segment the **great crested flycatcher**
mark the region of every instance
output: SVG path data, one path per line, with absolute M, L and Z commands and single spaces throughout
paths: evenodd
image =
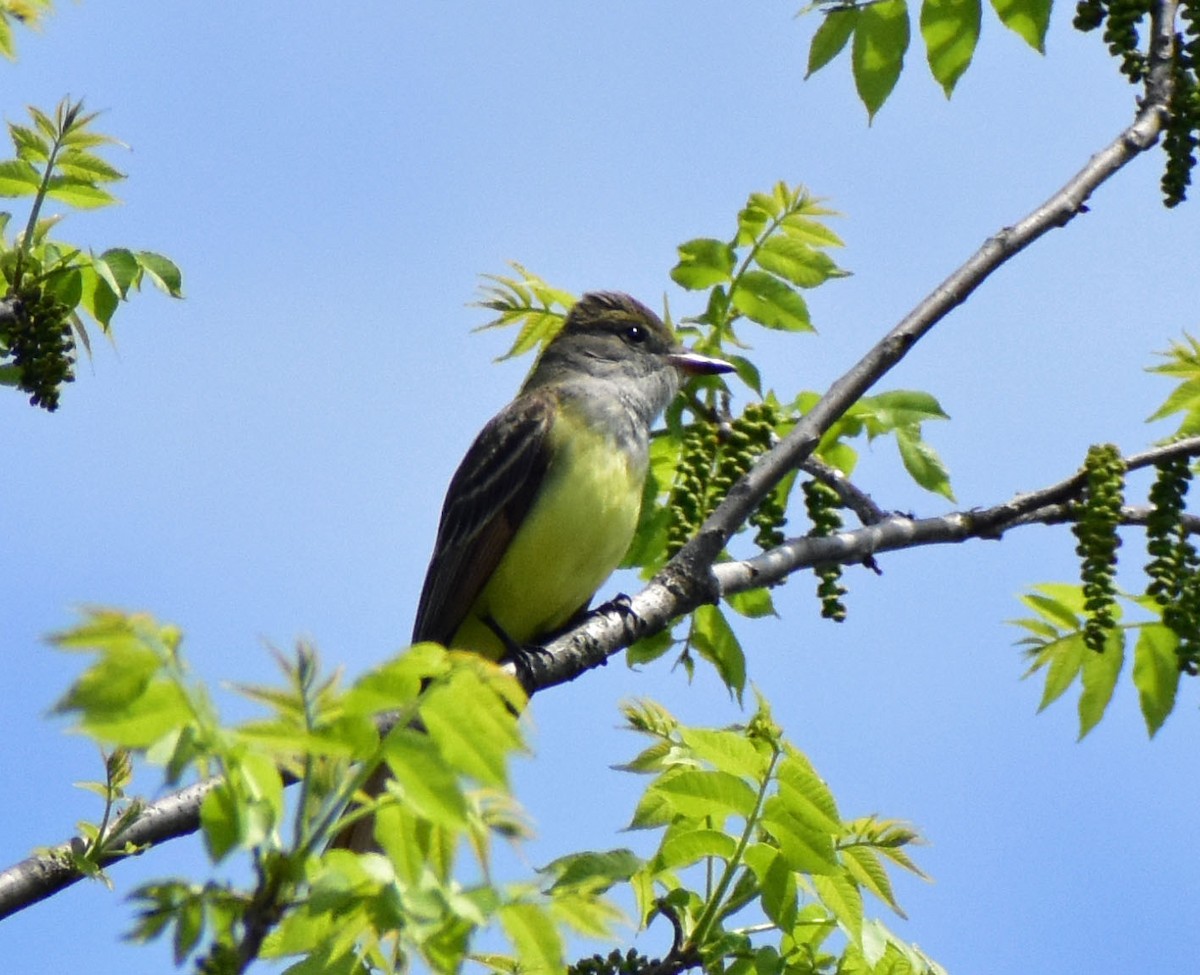
M 678 391 L 682 375 L 730 372 L 731 364 L 683 349 L 668 326 L 650 309 L 624 293 L 587 293 L 574 305 L 557 335 L 548 343 L 519 392 L 480 432 L 450 482 L 414 625 L 412 642 L 429 641 L 499 659 L 513 650 L 553 635 L 581 614 L 627 551 L 637 524 L 648 463 L 650 427 Z M 338 838 L 335 844 L 361 850 L 371 847 L 370 825 L 365 819 Z M 377 794 L 386 779 L 385 769 L 365 788 Z
M 499 659 L 511 647 L 529 644 L 557 632 L 582 612 L 627 551 L 637 523 L 647 469 L 650 427 L 678 391 L 681 374 L 729 372 L 730 364 L 684 350 L 657 314 L 627 295 L 601 292 L 584 295 L 569 313 L 561 330 L 548 344 L 515 399 L 484 427 L 451 479 L 414 624 L 413 641 L 432 641 Z

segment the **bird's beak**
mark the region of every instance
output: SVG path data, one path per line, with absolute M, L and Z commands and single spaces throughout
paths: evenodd
M 705 356 L 689 350 L 681 349 L 669 353 L 666 357 L 669 362 L 682 372 L 688 375 L 706 375 L 733 372 L 735 367 L 726 361 L 711 357 Z

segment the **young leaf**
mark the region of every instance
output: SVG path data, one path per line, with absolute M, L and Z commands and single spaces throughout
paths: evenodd
M 779 797 L 771 797 L 765 802 L 761 824 L 764 829 L 776 842 L 780 851 L 792 869 L 801 873 L 814 874 L 832 874 L 839 868 L 832 834 L 827 830 L 816 828 L 793 814 Z
M 1149 734 L 1152 738 L 1174 708 L 1181 672 L 1177 655 L 1178 636 L 1168 627 L 1155 623 L 1142 626 L 1135 649 L 1135 659 L 1132 676 L 1139 693 L 1139 701 Z
M 747 847 L 744 856 L 759 884 L 763 909 L 769 918 L 783 931 L 789 931 L 795 922 L 798 906 L 798 892 L 795 873 L 777 850 L 765 843 L 758 843 Z
M 931 445 L 920 436 L 920 429 L 916 426 L 907 426 L 896 429 L 897 443 L 905 469 L 921 487 L 943 496 L 951 501 L 955 500 L 949 481 L 948 472 L 940 457 Z
M 876 852 L 868 847 L 856 845 L 841 848 L 842 861 L 849 875 L 862 887 L 868 890 L 885 903 L 900 917 L 905 918 L 905 914 L 896 901 L 891 881 Z
M 127 297 L 128 290 L 136 281 L 139 270 L 139 263 L 131 251 L 123 248 L 113 248 L 106 251 L 93 261 L 96 269 L 122 298 Z
M 1044 42 L 1052 5 L 1051 0 L 991 0 L 994 9 L 1002 22 L 1021 37 L 1031 46 L 1040 53 L 1045 53 Z
M 861 943 L 863 920 L 863 909 L 861 893 L 855 883 L 842 871 L 833 875 L 812 877 L 813 886 L 819 899 L 837 919 L 853 943 Z
M 721 610 L 717 606 L 703 605 L 694 612 L 690 641 L 699 654 L 715 666 L 724 683 L 740 699 L 744 690 L 746 677 L 745 656 L 740 643 Z
M 1124 631 L 1118 627 L 1109 631 L 1102 654 L 1085 649 L 1081 671 L 1082 691 L 1079 702 L 1080 729 L 1079 738 L 1083 739 L 1101 719 L 1110 701 L 1124 661 Z
M 923 0 L 920 16 L 920 29 L 927 48 L 927 58 L 932 74 L 942 87 L 946 96 L 950 97 L 957 82 L 971 62 L 980 33 L 981 11 L 980 0 Z
M 1060 697 L 1074 681 L 1084 663 L 1084 655 L 1088 652 L 1083 640 L 1081 632 L 1075 632 L 1065 637 L 1046 644 L 1039 653 L 1031 671 L 1049 663 L 1042 697 L 1038 707 L 1039 713 Z
M 737 842 L 733 836 L 719 830 L 705 829 L 690 829 L 667 836 L 653 862 L 654 870 L 658 872 L 682 869 L 704 859 L 715 858 L 725 861 L 731 860 L 736 852 Z
M 516 950 L 521 970 L 542 973 L 560 972 L 564 970 L 561 939 L 553 922 L 544 909 L 534 903 L 515 903 L 502 906 L 498 912 L 503 929 Z
M 25 126 L 9 123 L 9 131 L 18 158 L 29 163 L 39 163 L 44 162 L 49 158 L 50 146 L 44 137 L 32 129 Z
M 711 238 L 697 238 L 678 246 L 679 261 L 669 274 L 677 284 L 690 290 L 704 290 L 731 280 L 736 259 L 733 249 L 729 244 Z
M 745 818 L 750 815 L 756 803 L 756 793 L 742 779 L 724 772 L 689 769 L 661 778 L 650 787 L 646 794 L 655 793 L 662 797 L 673 811 L 690 819 L 703 819 L 710 816 L 721 822 L 731 814 Z
M 717 729 L 684 727 L 681 732 L 682 740 L 694 756 L 729 774 L 760 781 L 766 773 L 770 759 L 769 753 L 760 750 L 746 736 L 743 729 Z
M 142 250 L 134 253 L 135 258 L 144 272 L 156 286 L 169 295 L 176 298 L 182 298 L 182 278 L 180 269 L 169 259 L 157 253 Z
M 843 49 L 853 33 L 858 21 L 859 9 L 856 5 L 832 9 L 827 12 L 810 45 L 806 74 L 806 78 L 825 66 Z
M 0 161 L 0 197 L 16 197 L 27 196 L 36 194 L 41 184 L 41 176 L 31 164 L 23 159 Z
M 735 308 L 752 320 L 768 328 L 790 331 L 813 331 L 807 305 L 802 296 L 776 277 L 763 271 L 748 270 L 741 275 L 731 292 L 730 299 Z
M 441 755 L 429 736 L 405 727 L 397 727 L 390 732 L 385 742 L 385 757 L 403 796 L 404 804 L 435 824 L 452 829 L 462 829 L 467 824 L 467 804 L 452 769 Z
M 764 269 L 799 287 L 810 288 L 816 287 L 833 277 L 844 275 L 831 258 L 794 237 L 782 235 L 774 235 L 765 239 L 755 254 L 755 262 Z
M 852 47 L 854 77 L 857 91 L 872 119 L 895 86 L 903 66 L 903 59 L 910 40 L 910 31 L 907 4 L 904 0 L 880 0 L 860 8 Z
M 630 850 L 622 848 L 601 852 L 584 852 L 563 856 L 538 869 L 538 873 L 554 879 L 550 890 L 572 887 L 582 887 L 596 891 L 603 891 L 620 882 L 626 881 L 644 866 L 644 861 Z
M 46 195 L 80 209 L 95 209 L 116 203 L 117 199 L 114 195 L 99 187 L 89 180 L 83 180 L 68 176 L 52 176 L 48 182 Z

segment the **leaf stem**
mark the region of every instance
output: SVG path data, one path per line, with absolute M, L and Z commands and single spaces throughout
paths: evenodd
M 746 817 L 745 825 L 734 853 L 727 863 L 716 889 L 708 901 L 689 938 L 689 942 L 684 951 L 695 950 L 704 944 L 714 923 L 721 914 L 721 904 L 737 872 L 742 866 L 743 856 L 757 827 L 767 791 L 772 781 L 774 769 L 783 751 L 774 742 L 772 758 L 760 784 L 753 809 Z

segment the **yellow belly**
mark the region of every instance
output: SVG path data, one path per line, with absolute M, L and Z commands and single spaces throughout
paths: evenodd
M 607 438 L 580 426 L 564 439 L 558 423 L 550 432 L 555 453 L 540 493 L 502 559 L 451 642 L 455 648 L 467 649 L 495 658 L 503 656 L 506 647 L 482 619 L 491 617 L 516 644 L 527 645 L 563 627 L 577 611 L 584 607 L 625 555 L 637 524 L 645 473 Z

